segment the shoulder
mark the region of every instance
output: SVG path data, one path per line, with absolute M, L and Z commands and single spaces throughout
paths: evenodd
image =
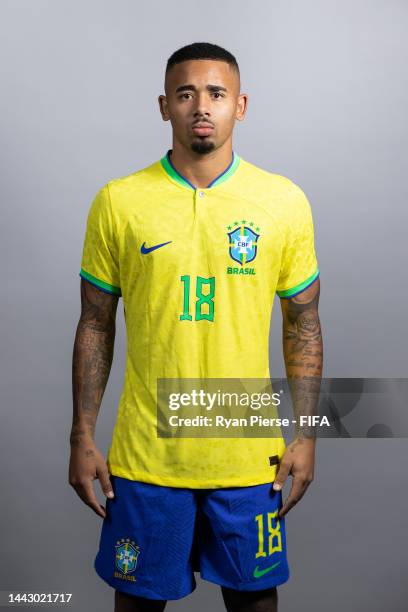
M 291 214 L 301 209 L 306 209 L 310 206 L 306 195 L 302 188 L 292 179 L 288 177 L 262 168 L 245 160 L 241 159 L 241 176 L 240 187 L 246 192 L 253 195 L 258 201 L 262 201 L 266 204 L 273 205 L 275 209 L 281 210 Z
M 120 196 L 124 197 L 128 194 L 137 191 L 142 191 L 151 188 L 151 184 L 161 176 L 160 161 L 155 161 L 147 166 L 131 173 L 120 177 L 111 179 L 105 186 L 111 196 L 120 197 Z
M 152 193 L 152 187 L 157 180 L 160 180 L 161 176 L 160 161 L 157 161 L 145 167 L 128 174 L 108 180 L 99 190 L 96 195 L 95 199 L 100 207 L 107 209 L 114 216 L 118 215 L 127 217 L 129 213 L 138 203 L 144 201 L 143 197 L 147 192 Z

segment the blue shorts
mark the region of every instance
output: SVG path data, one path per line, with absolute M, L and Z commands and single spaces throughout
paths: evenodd
M 215 489 L 195 489 L 168 487 L 111 476 L 115 498 L 106 500 L 106 516 L 103 521 L 99 549 L 94 564 L 97 574 L 111 586 L 120 591 L 145 598 L 166 600 L 179 599 L 191 593 L 197 587 L 193 572 L 200 572 L 201 578 L 232 589 L 252 591 L 270 588 L 286 582 L 290 576 L 286 554 L 285 520 L 277 518 L 277 513 L 282 504 L 282 493 L 274 491 L 271 483 L 253 486 Z

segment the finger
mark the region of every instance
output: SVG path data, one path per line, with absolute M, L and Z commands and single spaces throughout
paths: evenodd
M 278 517 L 281 518 L 287 514 L 300 500 L 303 496 L 306 490 L 308 485 L 307 481 L 302 480 L 294 477 L 292 483 L 291 489 L 287 498 L 278 514 Z
M 288 476 L 290 472 L 291 466 L 292 465 L 286 462 L 282 462 L 280 465 L 278 472 L 273 483 L 273 489 L 277 491 L 281 490 L 283 487 Z
M 100 485 L 105 496 L 109 498 L 113 498 L 114 494 L 108 471 L 107 469 L 97 469 L 97 476 L 99 480 L 100 484 Z
M 91 483 L 86 482 L 84 483 L 79 483 L 74 487 L 79 496 L 85 504 L 91 507 L 97 514 L 103 518 L 105 518 L 106 514 L 105 508 L 100 505 L 95 495 L 93 487 Z

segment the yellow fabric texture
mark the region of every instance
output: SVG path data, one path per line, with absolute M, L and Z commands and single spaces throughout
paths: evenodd
M 284 438 L 161 438 L 157 436 L 156 403 L 157 378 L 269 378 L 269 329 L 275 292 L 296 293 L 303 284 L 318 274 L 311 209 L 304 192 L 288 178 L 264 170 L 240 158 L 236 170 L 222 183 L 203 189 L 181 184 L 165 170 L 160 160 L 127 176 L 112 180 L 99 190 L 89 210 L 80 274 L 104 290 L 122 295 L 125 312 L 127 339 L 126 372 L 108 459 L 110 473 L 124 478 L 173 487 L 210 488 L 254 485 L 273 481 L 278 467 L 269 463 L 269 457 L 276 454 L 281 457 L 285 449 Z M 244 225 L 258 233 L 256 256 L 248 263 L 239 263 L 231 257 L 229 232 Z M 196 277 L 215 278 L 213 320 L 195 320 L 195 281 Z M 190 320 L 182 320 L 184 292 L 183 275 L 191 278 Z M 170 243 L 144 255 L 140 250 L 143 243 L 147 248 L 166 242 Z M 250 274 L 238 273 L 244 268 L 255 270 Z M 280 338 L 275 350 L 281 350 Z

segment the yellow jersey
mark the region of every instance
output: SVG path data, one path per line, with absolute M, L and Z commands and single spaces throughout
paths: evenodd
M 157 380 L 161 378 L 269 378 L 269 341 L 270 321 L 275 293 L 282 298 L 294 296 L 313 282 L 319 274 L 314 244 L 314 232 L 310 205 L 303 191 L 288 178 L 262 169 L 244 160 L 233 150 L 230 165 L 205 188 L 196 188 L 173 167 L 170 149 L 160 160 L 127 176 L 112 180 L 99 190 L 89 210 L 82 257 L 80 276 L 102 290 L 122 297 L 125 315 L 127 342 L 126 371 L 107 462 L 110 473 L 120 477 L 166 486 L 194 488 L 214 488 L 255 485 L 274 481 L 278 466 L 269 464 L 271 455 L 281 457 L 285 449 L 283 437 L 266 438 L 163 438 L 157 434 Z

